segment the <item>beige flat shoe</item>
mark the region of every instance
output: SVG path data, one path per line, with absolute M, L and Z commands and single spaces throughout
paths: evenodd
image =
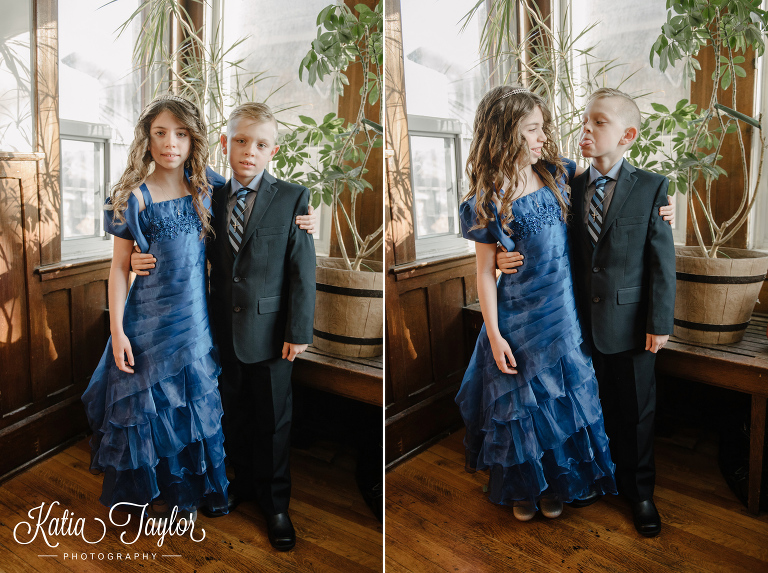
M 536 509 L 533 503 L 528 501 L 515 501 L 513 507 L 513 514 L 516 519 L 520 521 L 529 521 L 534 517 L 536 513 Z
M 539 499 L 539 504 L 542 514 L 546 517 L 551 519 L 559 517 L 562 513 L 563 509 L 563 503 L 555 496 L 546 496 Z

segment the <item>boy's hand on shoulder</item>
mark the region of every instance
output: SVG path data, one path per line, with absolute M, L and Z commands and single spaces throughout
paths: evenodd
M 675 204 L 674 196 L 668 196 L 668 201 L 669 205 L 660 207 L 659 211 L 659 215 L 664 219 L 662 220 L 669 222 L 670 225 L 673 225 L 675 220 Z
M 286 342 L 284 342 L 282 353 L 282 358 L 293 362 L 296 356 L 304 352 L 308 348 L 308 344 L 297 344 Z
M 315 233 L 317 222 L 317 215 L 314 211 L 313 207 L 309 204 L 308 211 L 308 215 L 303 215 L 297 216 L 295 222 L 299 227 L 299 228 L 307 231 L 307 233 L 311 235 Z
M 146 253 L 142 253 L 137 244 L 135 245 L 131 257 L 131 269 L 136 275 L 145 276 L 150 274 L 148 270 L 155 268 L 156 259 L 153 255 Z
M 645 350 L 653 353 L 657 353 L 667 342 L 669 338 L 669 335 L 658 335 L 646 333 L 646 343 Z
M 515 269 L 523 264 L 524 256 L 518 252 L 507 252 L 503 246 L 497 244 L 496 255 L 496 263 L 498 268 L 505 274 L 514 274 L 519 272 Z

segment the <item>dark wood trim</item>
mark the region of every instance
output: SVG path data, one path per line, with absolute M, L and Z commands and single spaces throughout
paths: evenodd
M 35 271 L 43 282 L 78 274 L 109 268 L 112 260 L 112 255 L 93 258 L 84 258 L 65 261 L 48 265 L 38 266 Z
M 58 0 L 36 0 L 34 4 L 35 20 L 34 24 L 36 53 L 36 83 L 37 151 L 44 153 L 44 158 L 38 163 L 39 196 L 34 202 L 38 221 L 40 253 L 35 253 L 35 260 L 31 268 L 57 262 L 61 259 L 61 212 L 59 116 L 58 23 Z
M 459 254 L 423 259 L 406 264 L 394 266 L 391 269 L 397 281 L 409 280 L 420 276 L 470 264 L 475 265 L 475 254 L 472 252 L 465 252 Z
M 4 480 L 21 470 L 54 453 L 62 446 L 62 440 L 67 441 L 73 436 L 82 436 L 88 429 L 85 413 L 79 394 L 68 398 L 21 420 L 15 424 L 0 430 L 0 450 L 3 454 L 0 458 L 0 481 Z
M 394 264 L 399 265 L 414 261 L 416 257 L 411 178 L 410 152 L 407 119 L 402 40 L 400 0 L 385 0 L 386 26 L 385 46 L 386 52 L 385 89 L 386 107 L 385 145 L 388 151 L 386 164 L 388 184 L 388 207 L 391 229 L 391 247 L 394 253 Z

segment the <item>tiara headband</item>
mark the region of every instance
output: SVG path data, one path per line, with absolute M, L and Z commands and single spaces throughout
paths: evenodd
M 511 90 L 502 95 L 499 99 L 503 99 L 512 95 L 522 93 L 531 93 L 528 89 L 522 88 L 515 88 Z
M 144 117 L 149 111 L 151 104 L 161 101 L 170 100 L 191 105 L 196 110 L 197 108 L 188 100 L 182 97 L 172 94 L 164 94 L 153 99 L 144 109 L 141 114 L 140 119 Z

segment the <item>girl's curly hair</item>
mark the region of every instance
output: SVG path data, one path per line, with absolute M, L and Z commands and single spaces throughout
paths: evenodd
M 209 156 L 206 126 L 201 113 L 194 104 L 179 96 L 168 94 L 156 98 L 144 108 L 135 127 L 134 138 L 129 149 L 127 165 L 123 174 L 111 191 L 111 206 L 105 207 L 114 210 L 116 219 L 120 224 L 125 221 L 124 213 L 133 190 L 137 189 L 146 179 L 154 162 L 149 149 L 151 124 L 160 113 L 166 110 L 173 114 L 176 118 L 189 132 L 191 146 L 189 155 L 186 159 L 184 166 L 187 171 L 195 209 L 202 224 L 201 238 L 211 231 L 210 214 L 203 201 L 212 193 L 205 174 Z
M 538 107 L 542 113 L 544 121 L 543 130 L 548 140 L 543 145 L 541 160 L 533 165 L 534 170 L 555 195 L 562 211 L 563 220 L 566 220 L 568 206 L 556 182 L 565 180 L 566 173 L 554 137 L 554 127 L 551 114 L 542 97 L 516 86 L 499 86 L 486 93 L 477 109 L 474 122 L 474 133 L 470 148 L 466 169 L 469 181 L 469 191 L 464 200 L 476 196 L 477 228 L 485 228 L 494 217 L 490 207 L 495 191 L 502 189 L 505 179 L 509 181 L 509 188 L 500 199 L 501 205 L 499 212 L 503 229 L 510 233 L 509 226 L 513 219 L 511 205 L 516 196 L 511 190 L 525 185 L 524 176 L 521 172 L 528 162 L 529 150 L 521 129 L 522 120 Z M 547 167 L 547 163 L 554 168 L 554 175 Z

